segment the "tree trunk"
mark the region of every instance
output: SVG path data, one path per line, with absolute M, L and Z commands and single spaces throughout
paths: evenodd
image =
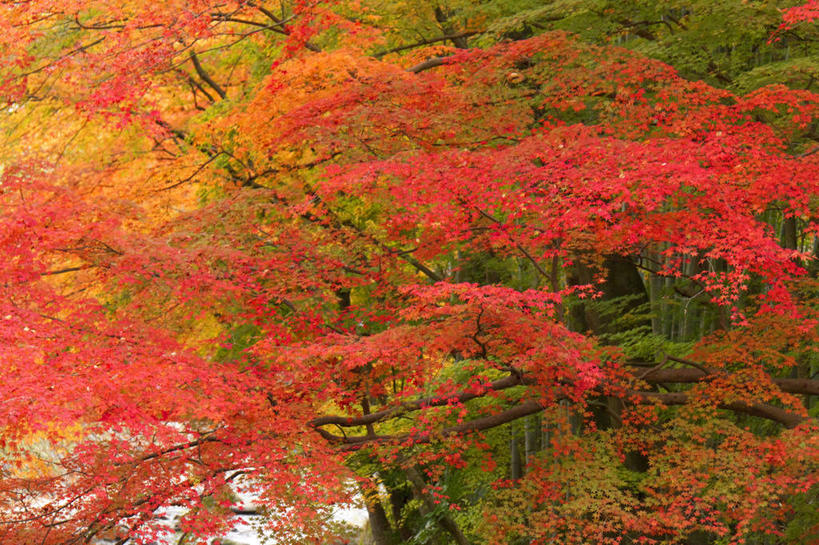
M 411 466 L 406 469 L 407 476 L 416 494 L 421 501 L 428 512 L 432 512 L 437 508 L 435 504 L 424 491 L 426 483 L 423 477 L 418 469 Z M 468 541 L 454 520 L 446 514 L 442 514 L 439 520 L 441 527 L 451 535 L 457 545 L 469 545 Z
M 377 498 L 368 497 L 364 493 L 365 501 L 365 505 L 368 513 L 370 528 L 373 540 L 376 545 L 396 545 L 399 543 L 391 526 L 381 503 Z

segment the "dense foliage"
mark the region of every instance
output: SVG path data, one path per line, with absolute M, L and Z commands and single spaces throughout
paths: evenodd
M 799 544 L 819 540 L 819 436 L 817 432 L 819 289 L 819 120 L 816 2 L 673 0 L 304 1 L 180 0 L 35 0 L 0 4 L 2 171 L 0 182 L 0 431 L 0 543 L 150 543 L 162 530 L 156 515 L 169 505 L 186 507 L 179 543 L 208 542 L 229 527 L 237 490 L 255 494 L 278 541 L 322 541 L 340 531 L 325 522 L 332 507 L 356 498 L 367 506 L 375 544 L 416 543 L 712 543 Z

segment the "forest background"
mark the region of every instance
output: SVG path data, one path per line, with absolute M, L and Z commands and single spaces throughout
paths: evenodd
M 2 174 L 0 181 L 0 450 L 0 542 L 10 544 L 149 543 L 163 532 L 154 514 L 169 506 L 185 508 L 178 543 L 211 543 L 230 526 L 239 491 L 253 494 L 266 518 L 264 531 L 280 542 L 323 542 L 350 537 L 326 520 L 334 508 L 357 497 L 366 504 L 374 543 L 719 544 L 803 544 L 819 541 L 819 475 L 817 317 L 819 298 L 817 3 L 751 0 L 512 0 L 160 1 L 34 0 L 0 3 Z

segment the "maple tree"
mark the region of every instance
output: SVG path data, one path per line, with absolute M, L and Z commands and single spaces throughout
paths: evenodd
M 487 3 L 194 1 L 122 2 L 41 0 L 0 5 L 4 150 L 1 182 L 0 385 L 0 539 L 5 543 L 151 542 L 163 532 L 156 515 L 169 506 L 185 507 L 181 539 L 207 541 L 229 527 L 237 490 L 253 492 L 279 540 L 327 540 L 326 516 L 334 505 L 362 496 L 377 545 L 402 542 L 575 543 L 804 543 L 816 537 L 819 451 L 816 423 L 817 255 L 817 108 L 814 83 L 815 1 L 787 9 L 725 4 L 755 23 L 739 29 L 769 48 L 768 64 L 715 47 L 704 56 L 687 48 L 715 36 L 708 2 Z

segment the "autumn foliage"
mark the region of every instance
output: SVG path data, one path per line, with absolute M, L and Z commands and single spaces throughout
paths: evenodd
M 787 59 L 735 76 L 715 67 L 706 78 L 691 76 L 699 57 L 677 70 L 662 32 L 696 32 L 703 1 L 684 9 L 664 6 L 661 21 L 642 24 L 616 2 L 588 13 L 582 3 L 453 2 L 436 8 L 414 2 L 98 1 L 37 0 L 0 5 L 2 144 L 0 206 L 0 543 L 149 543 L 163 534 L 156 515 L 169 506 L 187 508 L 180 530 L 185 539 L 207 543 L 231 526 L 237 491 L 251 491 L 266 516 L 266 530 L 281 540 L 320 542 L 336 531 L 324 524 L 334 505 L 363 500 L 376 543 L 806 543 L 819 538 L 819 437 L 816 426 L 819 212 L 816 69 L 796 53 L 815 51 L 816 2 L 759 12 L 762 46 Z M 570 26 L 605 17 L 604 39 Z M 613 44 L 614 35 L 657 45 L 646 52 Z

